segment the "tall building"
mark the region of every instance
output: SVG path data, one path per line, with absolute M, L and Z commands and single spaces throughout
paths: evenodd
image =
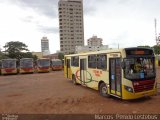
M 43 54 L 44 55 L 50 54 L 49 49 L 49 39 L 48 41 L 47 37 L 43 37 L 41 40 L 41 51 Z
M 64 53 L 64 54 L 68 54 L 76 52 L 75 51 L 75 46 L 84 46 L 84 31 L 83 14 L 83 0 L 59 0 L 58 7 L 59 5 L 59 10 L 58 8 L 59 14 L 59 24 L 60 42 L 60 51 Z
M 88 46 L 102 46 L 103 45 L 102 42 L 102 38 L 97 38 L 97 36 L 93 36 L 92 38 L 89 38 L 87 42 L 88 42 Z

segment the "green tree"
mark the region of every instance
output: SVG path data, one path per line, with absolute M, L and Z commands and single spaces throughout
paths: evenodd
M 62 53 L 58 53 L 58 59 L 63 60 L 64 58 L 64 54 Z
M 153 49 L 155 54 L 160 54 L 160 46 L 159 45 L 155 45 L 152 47 L 151 47 L 147 45 L 143 46 L 137 46 L 139 47 L 148 48 L 152 48 Z
M 0 52 L 0 60 L 3 59 L 9 58 L 2 52 Z
M 23 53 L 23 58 L 34 58 L 32 59 L 37 60 L 38 57 L 35 55 L 34 55 L 30 52 L 25 52 L 27 53 Z
M 153 46 L 155 54 L 160 54 L 160 46 L 156 45 L 154 46 Z
M 16 41 L 12 41 L 7 43 L 6 43 L 4 47 L 5 51 L 4 52 L 6 55 L 7 56 L 10 58 L 15 58 L 19 60 L 22 58 L 34 58 L 36 61 L 37 57 L 37 56 L 34 55 L 33 56 L 31 52 L 27 52 L 29 51 L 27 47 L 29 47 L 27 45 L 22 42 Z

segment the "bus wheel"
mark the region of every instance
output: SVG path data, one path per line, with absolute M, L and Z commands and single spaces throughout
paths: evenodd
M 72 75 L 72 81 L 74 85 L 78 85 L 78 82 L 77 84 L 75 75 Z
M 99 89 L 100 95 L 104 97 L 109 97 L 109 95 L 107 91 L 107 87 L 105 83 L 104 82 L 100 84 Z

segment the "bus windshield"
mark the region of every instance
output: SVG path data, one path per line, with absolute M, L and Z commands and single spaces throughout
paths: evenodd
M 154 58 L 150 58 L 152 57 L 148 58 L 139 57 L 137 58 L 128 58 L 124 59 L 125 67 L 124 72 L 125 78 L 133 80 L 138 79 L 150 79 L 155 78 L 156 74 L 155 76 L 154 62 Z
M 38 66 L 41 67 L 49 67 L 50 65 L 50 61 L 48 60 L 38 60 Z
M 3 60 L 2 63 L 2 68 L 16 68 L 16 61 L 14 60 Z
M 62 65 L 62 61 L 52 61 L 52 64 L 53 66 L 56 65 L 54 66 L 58 65 Z
M 33 66 L 33 60 L 31 59 L 23 59 L 25 60 L 21 60 L 20 63 L 20 67 L 23 68 L 32 68 Z

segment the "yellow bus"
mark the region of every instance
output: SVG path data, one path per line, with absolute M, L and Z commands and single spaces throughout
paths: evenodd
M 60 70 L 64 69 L 63 68 L 63 65 L 61 60 L 59 59 L 51 59 L 51 67 L 53 71 Z
M 157 67 L 160 67 L 160 56 L 158 54 L 156 57 L 156 63 Z
M 50 72 L 50 59 L 48 58 L 40 58 L 38 59 L 37 59 L 36 63 L 37 71 L 38 73 L 49 72 Z
M 2 75 L 13 74 L 17 74 L 18 73 L 17 64 L 17 59 L 2 59 L 1 62 L 1 73 Z
M 100 95 L 105 96 L 114 96 L 123 99 L 135 99 L 140 98 L 145 96 L 149 96 L 156 95 L 157 91 L 156 73 L 155 66 L 155 57 L 154 53 L 152 49 L 143 48 L 139 48 L 133 47 L 134 48 L 113 49 L 93 52 L 74 54 L 69 55 L 65 55 L 64 62 L 64 71 L 65 77 L 70 79 L 72 80 L 74 84 L 80 84 L 84 86 L 92 88 L 99 91 Z
M 20 60 L 20 66 L 19 73 L 34 73 L 34 66 L 33 62 L 34 64 L 33 58 L 23 58 L 21 59 Z

